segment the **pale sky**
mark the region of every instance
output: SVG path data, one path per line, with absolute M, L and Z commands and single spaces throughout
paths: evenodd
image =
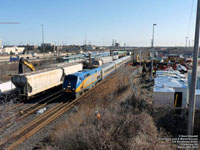
M 193 42 L 195 26 L 196 10 L 197 0 L 2 0 L 0 7 L 0 22 L 20 22 L 20 24 L 16 24 L 8 25 L 0 24 L 0 38 L 4 43 L 15 44 L 39 44 L 42 42 L 41 31 L 41 24 L 44 24 L 44 34 L 46 43 L 65 44 L 82 44 L 86 36 L 88 42 L 90 42 L 95 45 L 112 45 L 112 39 L 117 40 L 123 46 L 125 42 L 129 46 L 150 46 L 152 34 L 152 25 L 156 22 L 155 33 L 155 46 L 185 46 L 185 38 L 187 35 L 191 11 L 192 10 L 192 15 L 191 20 L 189 34 L 188 34 L 191 46 Z M 194 4 L 192 9 L 192 3 Z

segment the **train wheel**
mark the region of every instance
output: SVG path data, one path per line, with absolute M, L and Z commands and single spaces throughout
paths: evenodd
M 82 92 L 81 92 L 77 95 L 81 96 L 82 94 Z

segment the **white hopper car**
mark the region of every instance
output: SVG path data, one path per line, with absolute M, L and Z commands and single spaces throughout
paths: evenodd
M 80 64 L 70 63 L 72 64 L 58 65 L 56 68 L 46 69 L 34 72 L 16 75 L 12 76 L 11 80 L 16 87 L 17 91 L 18 91 L 19 95 L 24 96 L 27 98 L 29 98 L 37 94 L 52 88 L 58 86 L 62 84 L 64 76 L 70 74 L 80 71 L 83 69 L 83 65 L 79 63 Z
M 111 56 L 105 56 L 107 57 L 102 57 L 93 59 L 92 64 L 97 67 L 98 67 L 104 64 L 109 63 L 113 61 L 113 57 Z
M 2 83 L 0 85 L 0 96 L 1 94 L 10 93 L 13 89 L 14 91 L 15 87 L 11 81 L 6 82 Z

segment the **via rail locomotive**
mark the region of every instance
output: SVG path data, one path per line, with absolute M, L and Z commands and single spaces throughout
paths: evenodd
M 83 94 L 86 91 L 92 87 L 95 86 L 96 83 L 102 80 L 113 72 L 117 69 L 122 65 L 129 61 L 131 58 L 130 56 L 126 56 L 126 57 L 121 58 L 110 63 L 104 65 L 100 67 L 93 69 L 87 69 L 74 73 L 75 74 L 66 75 L 64 79 L 63 85 L 63 89 L 64 95 L 71 97 L 76 98 Z

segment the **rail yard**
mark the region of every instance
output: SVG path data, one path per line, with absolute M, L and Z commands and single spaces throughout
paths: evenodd
M 87 93 L 93 94 L 89 91 L 85 94 L 86 90 L 90 90 L 96 84 L 95 88 L 97 88 L 112 76 L 114 76 L 109 74 L 116 72 L 119 68 L 124 65 L 131 60 L 131 56 L 125 56 L 127 57 L 122 57 L 112 63 L 112 58 L 109 63 L 108 60 L 105 62 L 103 58 L 98 57 L 98 61 L 101 60 L 101 64 L 105 63 L 104 64 L 105 68 L 103 72 L 99 72 L 99 75 L 93 74 L 95 75 L 89 74 L 88 76 L 89 70 L 95 70 L 93 69 L 88 69 L 83 71 L 88 75 L 83 80 L 82 78 L 82 82 L 87 79 L 87 82 L 80 88 L 83 89 L 80 94 L 79 92 L 79 97 L 71 102 L 70 98 L 64 97 L 62 96 L 65 92 L 66 88 L 64 88 L 64 93 L 62 89 L 60 89 L 64 78 L 68 75 L 74 73 L 83 69 L 83 65 L 80 63 L 72 63 L 60 64 L 52 65 L 55 67 L 48 69 L 44 69 L 39 71 L 26 73 L 21 74 L 12 76 L 11 80 L 14 84 L 16 88 L 10 94 L 14 94 L 18 97 L 17 100 L 9 110 L 16 110 L 12 115 L 8 116 L 1 120 L 1 126 L 0 130 L 1 134 L 1 149 L 7 148 L 8 149 L 12 149 L 24 141 L 51 122 L 70 109 L 77 103 L 83 99 L 86 99 L 88 95 Z M 49 109 L 43 113 L 31 121 L 19 128 L 21 123 L 27 118 L 28 121 L 30 117 L 33 113 L 36 113 L 43 108 L 47 108 L 47 104 Z M 49 106 L 49 105 L 53 103 L 59 103 L 54 106 Z M 8 135 L 7 130 L 13 134 Z M 64 79 L 68 81 L 70 79 Z M 40 94 L 44 92 L 46 94 Z M 25 104 L 27 103 L 33 103 L 31 104 Z M 97 84 L 100 80 L 101 82 Z M 89 81 L 87 78 L 90 78 Z M 7 135 L 4 137 L 3 135 Z M 11 121 L 14 120 L 14 122 Z
M 29 1 L 22 0 L 18 1 L 1 1 L 0 36 L 0 150 L 178 150 L 195 150 L 200 149 L 200 56 L 199 48 L 200 20 L 200 0 L 182 1 L 165 1 L 161 0 L 155 1 L 108 1 L 104 0 L 98 1 L 66 1 L 62 0 L 56 1 Z
M 137 111 L 147 113 L 142 115 L 150 115 L 155 125 L 162 132 L 155 132 L 156 140 L 159 144 L 167 149 L 172 149 L 176 146 L 166 141 L 158 140 L 164 136 L 172 137 L 177 136 L 186 132 L 187 113 L 189 101 L 188 100 L 188 81 L 191 80 L 191 61 L 185 62 L 180 58 L 168 57 L 168 61 L 164 56 L 162 60 L 154 60 L 153 73 L 154 80 L 151 79 L 151 61 L 147 51 L 141 55 L 140 51 L 123 51 L 119 53 L 115 50 L 114 52 L 97 52 L 56 57 L 52 63 L 43 65 L 39 60 L 38 65 L 26 58 L 22 57 L 14 64 L 17 65 L 15 73 L 11 75 L 7 81 L 0 85 L 1 91 L 1 103 L 0 140 L 0 149 L 35 149 L 33 148 L 43 149 L 47 148 L 46 144 L 53 148 L 55 143 L 58 147 L 62 146 L 54 142 L 58 139 L 63 140 L 55 134 L 60 131 L 60 126 L 72 119 L 78 118 L 76 124 L 73 120 L 71 124 L 67 122 L 68 126 L 77 126 L 87 115 L 89 119 L 93 113 L 98 118 L 104 117 L 105 109 L 109 110 L 112 105 L 118 109 L 123 109 L 124 102 L 129 107 L 133 107 L 132 111 L 137 114 Z M 199 128 L 195 124 L 195 133 L 198 134 Z M 64 126 L 67 131 L 63 135 L 70 133 L 69 129 Z M 197 114 L 200 105 L 197 100 Z M 122 108 L 115 106 L 120 104 Z M 79 134 L 76 130 L 73 134 Z M 43 141 L 48 138 L 48 142 Z M 151 147 L 151 142 L 147 142 Z M 55 141 L 50 140 L 56 138 Z
M 185 130 L 180 128 L 180 124 L 186 127 L 186 114 L 188 102 L 187 95 L 187 80 L 191 78 L 186 78 L 190 62 L 181 64 L 177 62 L 167 64 L 163 62 L 154 61 L 154 69 L 156 72 L 154 81 L 150 80 L 150 62 L 147 55 L 144 53 L 141 60 L 138 56 L 138 51 L 131 53 L 127 51 L 124 53 L 106 53 L 108 52 L 82 55 L 62 56 L 57 61 L 52 64 L 46 65 L 42 67 L 37 66 L 22 56 L 18 63 L 18 71 L 10 77 L 10 81 L 4 82 L 1 91 L 1 112 L 0 131 L 1 135 L 0 140 L 0 149 L 32 149 L 37 148 L 42 149 L 46 147 L 43 139 L 50 138 L 50 134 L 55 134 L 50 130 L 60 130 L 59 127 L 68 120 L 63 118 L 75 118 L 80 115 L 84 118 L 86 117 L 79 113 L 86 113 L 89 118 L 92 112 L 100 117 L 102 113 L 102 104 L 106 108 L 113 104 L 127 103 L 126 101 L 134 100 L 129 105 L 133 103 L 138 103 L 134 107 L 134 111 L 143 110 L 152 117 L 156 125 L 159 130 L 164 130 L 164 135 L 169 132 L 170 136 L 175 136 L 180 134 L 184 134 Z M 170 150 L 174 146 L 167 142 L 160 141 L 160 145 L 166 146 Z M 166 122 L 165 116 L 175 123 L 171 123 Z M 162 138 L 161 133 L 156 133 L 156 136 Z M 195 132 L 198 132 L 198 127 L 195 125 Z M 116 99 L 116 101 L 111 101 L 108 99 Z M 169 129 L 173 126 L 173 130 Z M 102 99 L 107 99 L 107 102 Z

